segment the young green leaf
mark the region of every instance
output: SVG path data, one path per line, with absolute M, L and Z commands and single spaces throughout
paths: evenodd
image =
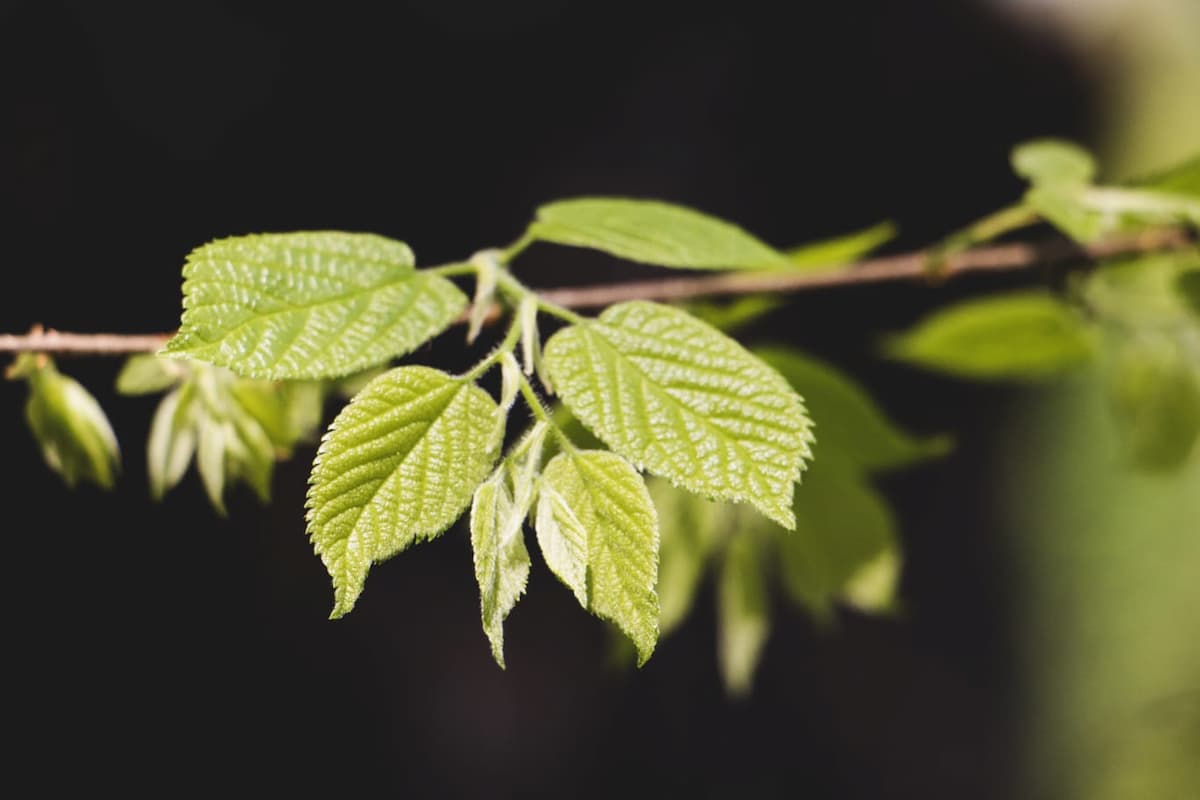
M 196 449 L 197 443 L 196 427 L 192 415 L 193 387 L 186 385 L 165 395 L 154 414 L 147 443 L 147 466 L 151 495 L 156 500 L 161 500 L 167 490 L 175 486 L 181 480 Z
M 1083 283 L 1083 296 L 1087 305 L 1103 322 L 1116 324 L 1129 330 L 1177 329 L 1192 324 L 1194 315 L 1179 281 L 1190 271 L 1200 270 L 1200 251 L 1184 251 L 1176 253 L 1156 254 L 1106 262 L 1091 272 Z
M 646 482 L 660 523 L 660 554 L 657 590 L 660 604 L 660 635 L 665 636 L 683 622 L 692 607 L 696 590 L 717 544 L 734 524 L 739 507 L 728 504 L 712 502 L 673 486 L 665 479 L 652 478 Z
M 1014 171 L 1032 184 L 1024 199 L 1039 215 L 1076 241 L 1086 243 L 1094 241 L 1114 227 L 1117 219 L 1086 207 L 1084 196 L 1095 176 L 1096 166 L 1093 157 L 1078 145 L 1060 140 L 1044 139 L 1021 144 L 1013 150 L 1011 161 Z
M 310 479 L 307 506 L 308 532 L 314 547 L 332 577 L 335 593 L 334 619 L 352 610 L 372 563 L 387 559 L 416 541 L 435 537 L 452 524 L 466 507 L 495 460 L 494 449 L 490 447 L 497 405 L 488 394 L 472 383 L 424 366 L 395 368 L 372 381 L 336 417 L 319 448 Z
M 624 259 L 658 266 L 700 269 L 747 269 L 786 266 L 786 257 L 737 226 L 686 207 L 648 200 L 596 197 L 563 200 L 539 207 L 536 221 L 530 228 L 530 235 L 540 240 L 564 245 L 596 249 Z
M 1040 139 L 1018 145 L 1012 152 L 1011 163 L 1016 174 L 1035 185 L 1048 186 L 1079 186 L 1091 183 L 1096 173 L 1095 161 L 1089 152 L 1071 142 L 1053 139 Z
M 514 453 L 475 492 L 472 504 L 470 528 L 476 578 L 480 589 L 482 624 L 491 645 L 493 656 L 501 668 L 505 667 L 503 648 L 503 622 L 525 590 L 531 563 L 521 530 L 533 500 L 535 479 L 547 426 L 541 422 L 514 449 Z
M 1086 362 L 1093 355 L 1093 333 L 1085 321 L 1071 308 L 1050 294 L 1031 291 L 965 301 L 938 311 L 927 317 L 911 330 L 888 341 L 885 350 L 893 358 L 935 370 L 968 378 L 995 380 L 1034 380 L 1052 377 Z
M 539 483 L 539 497 L 536 525 L 539 544 L 549 567 L 574 592 L 584 607 L 605 619 L 615 622 L 637 647 L 639 665 L 644 664 L 653 651 L 658 637 L 659 604 L 655 590 L 658 568 L 659 536 L 655 510 L 641 475 L 623 458 L 611 452 L 591 450 L 560 452 L 547 465 Z
M 59 372 L 51 361 L 39 362 L 39 356 L 25 354 L 12 374 L 26 376 L 30 391 L 25 409 L 26 419 L 48 465 L 62 476 L 68 486 L 73 487 L 83 479 L 106 489 L 112 488 L 120 463 L 120 454 L 116 437 L 106 416 L 96 399 L 75 380 Z
M 819 620 L 828 620 L 835 602 L 842 602 L 868 612 L 885 612 L 892 608 L 901 565 L 901 559 L 894 521 L 888 506 L 880 495 L 844 464 L 824 459 L 815 465 L 796 504 L 797 528 L 794 534 L 777 537 L 784 587 L 796 602 L 806 608 Z
M 822 452 L 837 451 L 860 468 L 871 471 L 896 468 L 946 453 L 950 442 L 944 437 L 916 438 L 894 425 L 865 391 L 848 376 L 833 367 L 795 349 L 780 347 L 759 347 L 752 352 L 776 369 L 804 397 L 807 410 L 819 423 Z
M 572 413 L 617 453 L 686 489 L 716 499 L 750 503 L 785 527 L 793 527 L 792 500 L 794 486 L 809 455 L 812 436 L 803 401 L 780 375 L 727 336 L 676 308 L 639 301 L 610 306 L 597 320 L 586 320 L 558 331 L 546 345 L 545 362 L 559 394 Z
M 116 392 L 126 395 L 135 395 L 159 393 L 168 389 L 183 378 L 184 371 L 179 364 L 152 354 L 136 354 L 129 358 L 118 375 L 116 383 Z
M 742 697 L 749 693 L 761 654 L 770 632 L 769 600 L 764 575 L 765 566 L 758 537 L 751 530 L 734 536 L 727 545 L 721 565 L 717 586 L 717 618 L 718 666 L 726 689 L 731 696 Z
M 815 271 L 845 266 L 861 258 L 895 238 L 898 232 L 897 226 L 892 221 L 884 221 L 873 226 L 844 235 L 810 243 L 789 249 L 785 254 L 790 268 Z
M 244 376 L 274 379 L 322 378 L 347 375 L 407 353 L 448 326 L 467 305 L 464 294 L 442 276 L 414 270 L 412 253 L 405 244 L 374 235 L 336 232 L 298 232 L 237 237 L 215 241 L 192 251 L 184 268 L 184 310 L 180 332 L 169 341 L 164 352 L 225 366 Z
M 525 590 L 531 563 L 521 532 L 524 513 L 518 510 L 510 493 L 503 472 L 499 472 L 476 489 L 471 510 L 471 534 L 476 576 L 481 591 L 481 613 L 484 629 L 490 641 L 493 655 L 498 664 L 504 669 L 503 638 L 503 622 Z

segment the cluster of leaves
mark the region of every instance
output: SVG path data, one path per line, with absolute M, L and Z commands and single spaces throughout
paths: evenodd
M 1086 274 L 1073 276 L 1064 292 L 1020 291 L 965 301 L 940 309 L 885 345 L 893 358 L 960 377 L 978 380 L 1031 382 L 1055 377 L 1094 362 L 1107 374 L 1111 405 L 1126 442 L 1129 462 L 1145 468 L 1176 468 L 1192 455 L 1200 428 L 1200 249 L 1195 244 L 1172 252 L 1109 260 Z M 990 236 L 1040 221 L 1048 222 L 1082 245 L 1115 233 L 1150 230 L 1159 225 L 1200 226 L 1200 158 L 1127 186 L 1097 186 L 1093 157 L 1076 145 L 1058 141 L 1038 141 L 1016 148 L 1012 160 L 1015 171 L 1032 183 L 1021 204 L 1002 213 L 1005 224 L 997 227 L 993 216 L 971 228 Z M 970 232 L 949 239 L 950 247 L 967 239 L 975 243 L 985 238 Z
M 522 238 L 507 249 L 481 251 L 467 261 L 420 269 L 407 245 L 380 236 L 328 231 L 234 237 L 198 247 L 185 263 L 183 324 L 162 355 L 133 357 L 117 379 L 121 394 L 163 393 L 147 441 L 148 475 L 156 499 L 180 481 L 193 458 L 206 491 L 219 512 L 227 484 L 241 480 L 266 500 L 274 463 L 314 436 L 330 391 L 353 395 L 319 442 L 307 499 L 307 534 L 333 580 L 335 618 L 353 609 L 371 566 L 448 529 L 468 508 L 483 627 L 497 662 L 503 667 L 503 623 L 524 592 L 533 566 L 524 531 L 531 526 L 544 563 L 586 610 L 616 625 L 644 664 L 659 640 L 687 617 L 703 575 L 715 573 L 720 672 L 732 693 L 747 691 L 770 630 L 771 585 L 825 623 L 838 603 L 872 613 L 891 612 L 902 558 L 893 518 L 871 477 L 945 452 L 945 439 L 917 439 L 894 426 L 850 378 L 807 354 L 781 347 L 748 350 L 727 334 L 780 305 L 770 294 L 676 307 L 641 301 L 616 304 L 592 319 L 555 305 L 520 283 L 509 267 L 535 241 L 596 249 L 634 262 L 694 270 L 835 270 L 892 238 L 888 223 L 814 245 L 781 252 L 730 223 L 668 203 L 618 198 L 581 198 L 544 205 Z M 902 361 L 973 379 L 1030 381 L 1054 376 L 1094 359 L 1104 361 L 1134 461 L 1159 468 L 1188 459 L 1200 430 L 1200 251 L 1191 249 L 1104 264 L 1057 292 L 1027 291 L 969 301 L 939 311 L 885 344 L 885 353 Z M 1092 157 L 1069 142 L 1040 141 L 1016 149 L 1012 167 L 1031 184 L 1020 202 L 947 239 L 931 260 L 1030 224 L 1047 221 L 1078 242 L 1163 225 L 1200 225 L 1200 159 L 1150 180 L 1119 186 L 1097 185 Z M 29 382 L 28 420 L 49 464 L 73 485 L 82 479 L 110 487 L 120 461 L 116 438 L 94 398 L 44 356 L 27 355 L 8 372 Z M 473 342 L 498 303 L 511 313 L 503 339 L 464 374 L 390 363 L 462 319 Z M 522 432 L 508 430 L 518 396 L 530 412 Z M 479 379 L 494 368 L 502 375 L 498 398 L 481 388 Z M 449 279 L 474 275 L 473 301 Z M 819 422 L 820 447 L 813 467 L 813 418 Z M 807 467 L 804 490 L 793 491 Z

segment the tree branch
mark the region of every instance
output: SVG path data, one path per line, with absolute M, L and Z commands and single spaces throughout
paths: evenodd
M 950 255 L 935 273 L 928 267 L 935 251 L 926 250 L 869 259 L 839 269 L 762 272 L 730 272 L 696 277 L 690 276 L 570 288 L 537 290 L 541 297 L 567 308 L 596 308 L 631 300 L 674 301 L 724 295 L 794 291 L 901 280 L 939 281 L 965 273 L 1019 270 L 1076 260 L 1093 261 L 1111 257 L 1176 250 L 1194 243 L 1193 237 L 1179 229 L 1154 229 L 1135 236 L 1113 238 L 1084 247 L 1060 240 L 1044 244 L 1014 243 L 983 247 Z M 0 334 L 0 353 L 32 352 L 79 355 L 118 355 L 158 351 L 173 334 L 84 334 L 36 330 L 24 335 Z

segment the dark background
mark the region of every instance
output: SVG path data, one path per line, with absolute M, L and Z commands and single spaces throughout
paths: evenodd
M 640 672 L 613 668 L 601 624 L 585 615 L 536 557 L 529 592 L 506 625 L 508 672 L 496 669 L 481 631 L 468 543 L 461 527 L 374 569 L 356 612 L 331 624 L 328 578 L 304 537 L 303 496 L 311 449 L 279 468 L 269 509 L 235 489 L 228 521 L 209 509 L 194 473 L 159 506 L 148 501 L 142 451 L 155 398 L 116 398 L 110 388 L 119 363 L 97 359 L 64 362 L 105 404 L 124 447 L 125 474 L 115 493 L 66 489 L 44 466 L 21 420 L 22 386 L 0 386 L 0 438 L 3 443 L 7 686 L 2 703 L 9 777 L 26 773 L 51 788 L 80 785 L 173 793 L 185 789 L 519 796 L 670 796 L 1002 798 L 1015 794 L 1023 710 L 1008 550 L 992 525 L 987 471 L 1007 394 L 917 375 L 875 359 L 876 338 L 949 299 L 1019 279 L 976 278 L 937 289 L 909 285 L 807 293 L 759 325 L 753 337 L 789 340 L 848 367 L 910 428 L 954 431 L 960 447 L 949 459 L 885 481 L 907 548 L 902 621 L 845 616 L 827 633 L 781 602 L 753 697 L 738 704 L 724 698 L 716 672 L 711 590 L 704 589 L 691 619 Z M 1041 134 L 1088 138 L 1094 122 L 1087 81 L 1063 51 L 995 14 L 994 6 L 960 0 L 801 4 L 787 17 L 765 5 L 517 4 L 430 1 L 389 6 L 343 2 L 318 9 L 286 3 L 0 3 L 0 230 L 3 234 L 0 331 L 21 332 L 37 321 L 66 331 L 168 331 L 178 322 L 180 267 L 187 250 L 216 236 L 314 227 L 373 231 L 409 241 L 422 264 L 443 263 L 516 238 L 539 202 L 587 192 L 662 197 L 736 220 L 768 241 L 784 246 L 895 218 L 904 233 L 895 248 L 918 246 L 1017 196 L 1006 158 L 1012 143 Z M 520 265 L 534 286 L 628 277 L 634 269 L 597 256 L 539 246 Z M 461 334 L 452 331 L 413 359 L 449 367 L 462 355 Z

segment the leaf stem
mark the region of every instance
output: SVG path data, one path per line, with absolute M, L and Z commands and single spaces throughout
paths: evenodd
M 492 351 L 469 370 L 460 376 L 462 380 L 475 380 L 485 373 L 492 367 L 499 362 L 505 353 L 513 353 L 521 334 L 521 325 L 519 317 L 514 314 L 504 338 Z
M 475 268 L 470 262 L 455 262 L 446 264 L 423 268 L 420 271 L 424 273 L 434 274 L 446 277 L 469 275 L 475 272 Z
M 500 252 L 499 259 L 502 264 L 507 264 L 536 241 L 536 237 L 533 235 L 531 230 L 527 229 L 514 243 Z

